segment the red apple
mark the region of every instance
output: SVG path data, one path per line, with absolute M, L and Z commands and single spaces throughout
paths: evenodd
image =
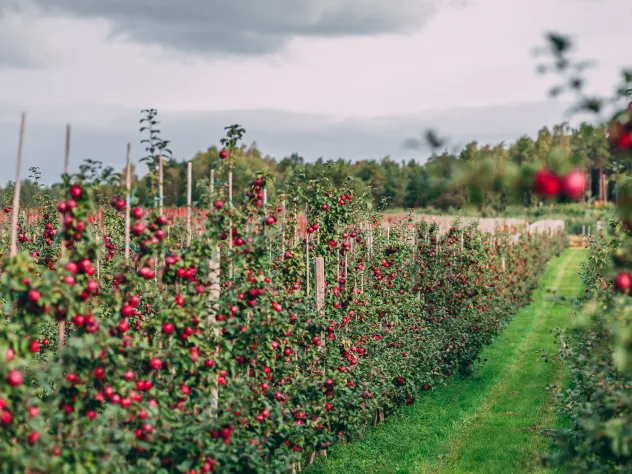
M 32 302 L 37 303 L 41 295 L 39 291 L 34 289 L 31 289 L 28 293 L 28 300 Z
M 127 319 L 125 319 L 121 321 L 118 326 L 119 331 L 124 332 L 125 332 L 129 329 L 130 325 Z
M 24 380 L 22 373 L 17 370 L 10 370 L 7 375 L 7 380 L 8 382 L 11 386 L 16 387 L 22 384 Z
M 562 186 L 561 179 L 554 173 L 548 170 L 540 170 L 536 172 L 534 182 L 534 191 L 546 197 L 554 197 L 560 193 Z
M 70 188 L 69 193 L 72 198 L 76 199 L 82 196 L 82 188 L 76 185 L 72 185 Z
M 570 199 L 577 199 L 581 197 L 584 193 L 586 189 L 587 183 L 586 175 L 583 171 L 579 170 L 573 170 L 566 175 L 563 180 L 562 185 L 563 191 L 566 196 Z
M 619 148 L 626 150 L 632 147 L 632 133 L 630 133 L 624 132 L 623 134 L 619 136 L 617 144 L 618 144 Z
M 40 435 L 39 432 L 33 431 L 35 432 L 31 432 L 27 437 L 27 440 L 28 444 L 32 446 L 36 444 L 39 439 Z
M 96 380 L 102 380 L 105 376 L 105 372 L 103 368 L 101 367 L 97 367 L 94 372 Z
M 138 222 L 133 225 L 132 224 L 131 230 L 135 235 L 139 235 L 143 234 L 144 230 L 144 227 L 142 222 Z
M 622 293 L 627 293 L 632 286 L 632 277 L 628 273 L 624 272 L 620 272 L 617 276 L 615 280 L 615 286 L 618 291 Z
M 86 290 L 90 293 L 95 293 L 98 289 L 98 282 L 95 280 L 91 280 L 87 282 Z

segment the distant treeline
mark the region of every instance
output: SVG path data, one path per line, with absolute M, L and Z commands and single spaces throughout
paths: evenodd
M 545 127 L 540 130 L 535 140 L 527 136 L 520 137 L 514 144 L 481 145 L 475 141 L 467 144 L 460 153 L 436 152 L 426 159 L 397 162 L 389 157 L 378 160 L 349 161 L 342 158 L 328 164 L 321 159 L 308 163 L 297 153 L 279 160 L 262 153 L 255 144 L 237 149 L 233 155 L 235 159 L 233 171 L 235 191 L 245 188 L 255 172 L 265 170 L 273 176 L 277 185 L 298 169 L 308 178 L 320 175 L 324 166 L 329 166 L 334 184 L 339 185 L 349 176 L 354 177 L 358 187 L 369 189 L 376 205 L 383 203 L 388 208 L 415 208 L 432 207 L 438 209 L 458 208 L 468 204 L 475 204 L 482 209 L 503 210 L 507 205 L 532 204 L 530 196 L 506 196 L 491 189 L 484 192 L 477 202 L 472 201 L 471 190 L 466 187 L 452 187 L 447 185 L 464 163 L 491 167 L 491 172 L 498 163 L 513 163 L 519 165 L 532 162 L 547 163 L 554 148 L 579 158 L 580 166 L 589 173 L 590 187 L 593 197 L 600 200 L 614 200 L 612 184 L 616 177 L 604 129 L 582 124 L 576 129 L 570 129 L 565 123 L 549 129 Z M 164 197 L 166 206 L 183 206 L 186 202 L 186 183 L 187 161 L 168 158 L 164 170 Z M 192 170 L 194 181 L 208 180 L 210 170 L 219 166 L 221 148 L 214 146 L 192 158 Z M 58 184 L 51 187 L 39 186 L 36 175 L 23 181 L 21 199 L 24 206 L 36 206 L 38 192 L 56 197 Z M 134 183 L 137 197 L 146 205 L 152 205 L 154 199 L 148 174 L 134 170 Z M 12 200 L 12 182 L 0 190 L 0 199 L 6 205 Z M 110 170 L 110 179 L 117 181 L 122 173 Z M 193 202 L 197 201 L 201 190 L 193 188 Z M 629 164 L 617 163 L 617 170 L 627 168 Z M 271 199 L 275 197 L 275 184 L 269 190 Z

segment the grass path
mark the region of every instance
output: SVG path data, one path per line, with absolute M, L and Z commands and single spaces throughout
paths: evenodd
M 556 364 L 546 363 L 536 355 L 536 350 L 554 351 L 556 347 L 552 332 L 555 327 L 565 326 L 571 313 L 571 307 L 552 298 L 547 289 L 565 296 L 577 296 L 582 285 L 577 272 L 585 254 L 584 250 L 569 249 L 551 262 L 534 294 L 534 302 L 519 311 L 495 342 L 484 349 L 482 357 L 489 361 L 478 368 L 470 379 L 454 379 L 447 385 L 422 396 L 415 405 L 404 407 L 359 441 L 335 448 L 328 459 L 317 463 L 307 471 L 311 473 L 431 473 L 435 474 L 474 473 L 546 473 L 537 464 L 537 454 L 548 451 L 549 441 L 539 432 L 543 427 L 556 425 L 557 421 L 554 409 L 555 397 L 545 389 L 549 384 L 559 384 L 563 378 L 562 368 Z

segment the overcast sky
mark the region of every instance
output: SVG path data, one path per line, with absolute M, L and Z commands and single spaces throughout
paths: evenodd
M 40 166 L 48 183 L 62 171 L 65 123 L 73 124 L 72 163 L 91 157 L 119 167 L 124 162 L 126 142 L 131 142 L 135 160 L 142 156 L 138 123 L 140 108 L 158 108 L 164 137 L 172 140 L 174 155 L 183 159 L 218 142 L 225 125 L 236 122 L 247 128 L 247 142 L 256 141 L 263 152 L 280 157 L 296 151 L 308 159 L 345 157 L 352 160 L 390 155 L 398 159 L 424 159 L 428 154 L 404 149 L 402 141 L 430 126 L 438 127 L 455 147 L 473 138 L 483 142 L 509 141 L 565 119 L 566 104 L 549 102 L 546 93 L 552 81 L 535 74 L 537 62 L 531 52 L 549 30 L 573 35 L 577 40 L 577 56 L 599 60 L 596 69 L 589 74 L 591 91 L 611 93 L 632 45 L 632 4 L 625 0 L 0 0 L 0 183 L 13 178 L 20 113 L 27 112 L 23 167 Z

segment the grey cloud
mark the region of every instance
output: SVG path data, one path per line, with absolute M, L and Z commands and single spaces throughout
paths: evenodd
M 524 133 L 534 136 L 543 125 L 553 125 L 562 121 L 568 104 L 547 102 L 541 103 L 495 106 L 366 119 L 335 120 L 328 116 L 268 110 L 208 112 L 183 112 L 159 111 L 163 136 L 171 141 L 172 149 L 177 159 L 189 159 L 196 153 L 218 143 L 227 124 L 238 123 L 247 128 L 246 143 L 256 142 L 261 152 L 280 158 L 296 151 L 310 161 L 320 158 L 335 159 L 342 157 L 349 160 L 378 159 L 388 155 L 397 160 L 425 160 L 429 155 L 428 149 L 408 150 L 401 145 L 405 138 L 417 136 L 426 128 L 433 128 L 448 139 L 449 149 L 457 148 L 472 140 L 484 143 L 512 142 Z M 25 170 L 32 166 L 40 166 L 45 181 L 50 183 L 58 179 L 62 168 L 66 120 L 72 121 L 71 161 L 75 169 L 86 157 L 99 160 L 118 169 L 124 166 L 126 142 L 131 142 L 133 159 L 136 163 L 143 155 L 138 128 L 139 111 L 121 106 L 82 106 L 41 110 L 28 114 L 24 150 Z M 20 109 L 0 102 L 0 170 L 0 181 L 5 182 L 12 178 L 16 154 Z
M 23 18 L 17 15 L 3 15 L 3 9 L 0 7 L 0 65 L 14 68 L 27 69 L 44 69 L 50 66 L 54 63 L 55 57 L 51 50 L 33 30 L 28 27 L 28 22 L 25 22 Z
M 440 4 L 451 3 L 456 0 L 192 0 L 9 0 L 7 11 L 19 12 L 34 7 L 48 14 L 94 19 L 106 19 L 111 23 L 114 33 L 141 43 L 158 44 L 165 48 L 189 53 L 258 55 L 279 50 L 293 37 L 302 36 L 324 37 L 370 35 L 396 33 L 411 33 L 423 25 Z

